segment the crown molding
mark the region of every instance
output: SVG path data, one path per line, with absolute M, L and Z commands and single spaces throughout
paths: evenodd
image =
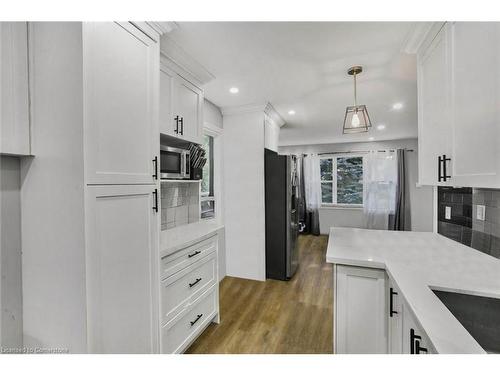
M 223 116 L 234 115 L 249 113 L 262 112 L 264 114 L 267 103 L 263 103 L 265 104 L 250 104 L 238 106 L 222 107 L 221 110 Z
M 416 54 L 425 41 L 431 30 L 437 27 L 441 28 L 444 22 L 414 22 L 413 26 L 406 36 L 401 48 L 401 52 L 409 54 Z
M 281 116 L 269 102 L 268 102 L 264 110 L 265 114 L 277 125 L 281 127 L 285 125 L 285 121 Z
M 213 80 L 216 77 L 212 74 L 202 65 L 186 52 L 178 45 L 165 33 L 161 38 L 160 49 L 163 60 L 167 60 L 167 64 L 175 71 L 181 75 L 190 77 L 196 82 L 192 82 L 200 86 L 205 84 Z
M 178 28 L 179 27 L 177 23 L 175 22 L 169 22 L 165 21 L 165 22 L 152 21 L 148 21 L 147 24 L 148 24 L 161 35 L 166 34 Z
M 260 112 L 267 116 L 275 123 L 280 127 L 286 124 L 284 120 L 281 116 L 269 102 L 261 104 L 253 104 L 238 106 L 225 107 L 221 108 L 223 116 L 235 115 L 242 114 Z

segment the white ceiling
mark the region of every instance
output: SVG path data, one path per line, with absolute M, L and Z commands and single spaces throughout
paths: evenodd
M 374 22 L 179 22 L 179 27 L 169 34 L 170 38 L 214 75 L 215 79 L 205 85 L 205 96 L 219 107 L 226 107 L 271 102 L 286 121 L 280 136 L 280 145 L 366 141 L 371 137 L 380 140 L 417 137 L 416 84 L 416 66 L 415 55 L 402 54 L 401 50 L 409 32 L 413 29 L 414 23 Z M 363 65 L 364 71 L 358 78 L 358 103 L 367 106 L 374 127 L 369 133 L 349 135 L 342 135 L 342 125 L 346 106 L 353 104 L 353 79 L 345 73 L 351 65 Z M 404 103 L 402 110 L 393 110 L 392 105 L 397 102 Z M 228 90 L 234 86 L 240 88 L 237 95 L 230 94 Z M 385 124 L 387 128 L 383 132 L 374 128 L 380 124 Z M 295 117 L 288 114 L 290 109 L 296 110 Z

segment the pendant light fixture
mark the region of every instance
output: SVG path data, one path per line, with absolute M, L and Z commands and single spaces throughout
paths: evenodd
M 346 109 L 343 127 L 343 134 L 349 134 L 367 132 L 372 125 L 370 120 L 366 106 L 357 104 L 357 97 L 356 76 L 362 72 L 362 66 L 353 66 L 348 70 L 348 74 L 353 76 L 354 80 L 354 106 L 348 106 Z

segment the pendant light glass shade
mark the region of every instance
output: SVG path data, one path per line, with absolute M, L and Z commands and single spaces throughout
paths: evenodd
M 359 105 L 355 106 L 348 106 L 346 109 L 344 121 L 343 132 L 345 134 L 359 133 L 364 132 L 368 132 L 369 128 L 371 127 L 371 123 L 367 109 L 365 105 Z
M 367 132 L 371 126 L 371 122 L 366 106 L 357 104 L 357 98 L 356 75 L 362 72 L 362 66 L 354 66 L 348 70 L 348 75 L 353 75 L 354 79 L 354 105 L 346 108 L 343 127 L 343 134 L 349 134 Z

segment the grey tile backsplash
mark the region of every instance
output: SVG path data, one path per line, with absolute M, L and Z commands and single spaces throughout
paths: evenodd
M 500 259 L 500 190 L 489 189 L 438 187 L 438 233 Z M 485 220 L 477 220 L 477 214 L 478 205 L 485 205 Z M 445 214 L 446 207 L 451 207 L 451 218 L 446 219 Z
M 200 217 L 200 200 L 199 183 L 188 182 L 163 181 L 161 184 L 161 226 L 162 230 L 170 229 L 179 226 L 199 221 Z

